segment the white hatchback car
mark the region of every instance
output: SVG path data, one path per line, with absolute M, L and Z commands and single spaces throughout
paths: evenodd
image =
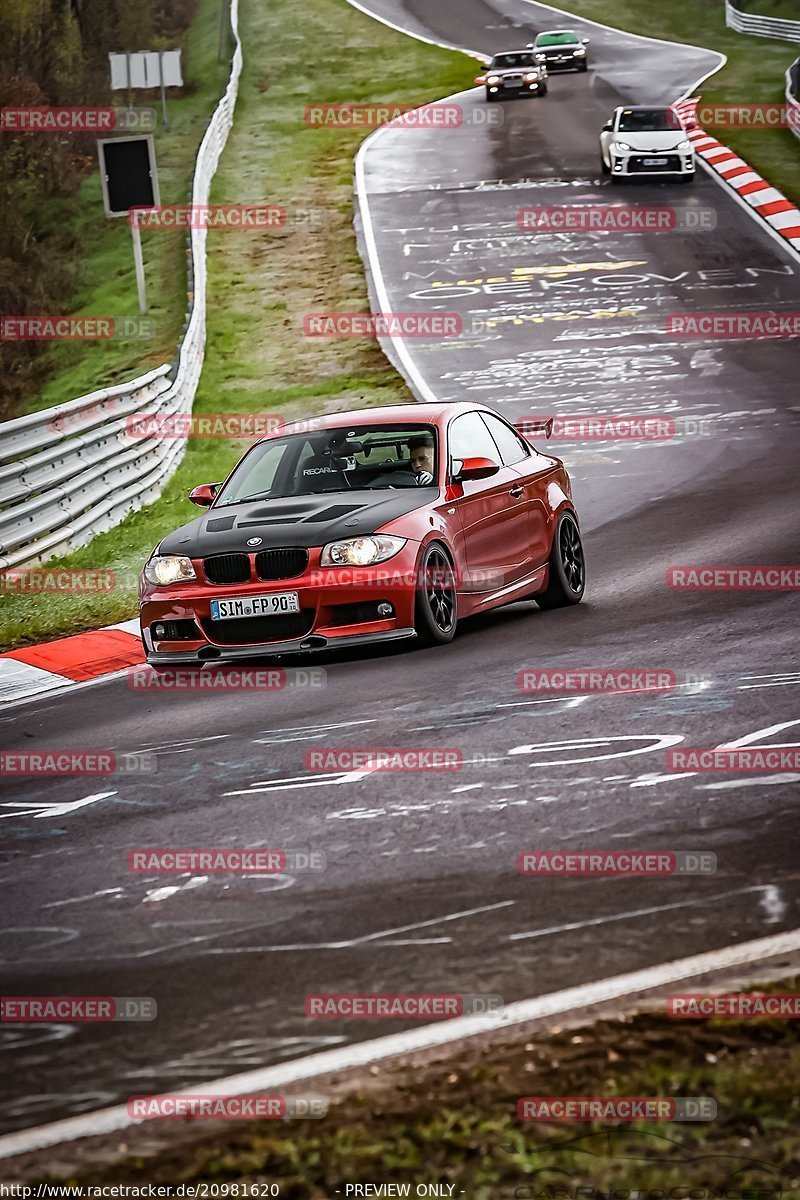
M 693 146 L 676 111 L 668 107 L 620 107 L 615 109 L 611 119 L 603 127 L 600 137 L 602 171 L 613 178 L 652 177 L 671 177 L 690 182 L 695 177 L 695 158 Z

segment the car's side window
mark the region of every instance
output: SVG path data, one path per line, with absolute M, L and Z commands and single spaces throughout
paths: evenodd
M 487 425 L 500 453 L 503 464 L 508 466 L 513 465 L 530 456 L 530 450 L 517 433 L 498 417 L 492 414 L 480 414 Z
M 473 412 L 461 415 L 452 422 L 449 428 L 449 445 L 450 459 L 462 460 L 473 457 L 484 457 L 496 462 L 498 461 L 498 450 L 490 434 L 479 413 Z

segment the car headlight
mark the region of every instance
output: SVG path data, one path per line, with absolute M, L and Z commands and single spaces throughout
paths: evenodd
M 524 79 L 525 82 L 530 82 L 535 81 L 539 79 L 539 73 L 536 71 L 532 71 L 525 74 Z
M 632 147 L 628 144 L 621 141 L 616 141 L 614 144 L 615 149 L 626 151 L 631 151 Z
M 574 54 L 576 56 L 582 56 L 586 54 L 585 48 L 579 48 L 575 49 Z
M 682 151 L 690 150 L 692 145 L 691 141 L 687 139 L 679 142 L 677 146 L 677 150 Z
M 500 76 L 496 75 L 488 75 L 486 81 L 487 84 L 498 84 L 500 81 Z
M 144 567 L 144 575 L 148 582 L 158 586 L 166 586 L 176 583 L 196 580 L 197 577 L 189 557 L 178 555 L 153 556 Z
M 323 549 L 320 562 L 322 566 L 369 566 L 386 561 L 398 553 L 406 543 L 406 539 L 390 535 L 371 535 L 373 536 L 351 538 L 327 544 Z

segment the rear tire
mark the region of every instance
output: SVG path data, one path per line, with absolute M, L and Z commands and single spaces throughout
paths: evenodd
M 548 585 L 545 591 L 534 598 L 540 609 L 552 609 L 580 603 L 584 595 L 586 574 L 584 553 L 577 523 L 572 513 L 566 511 L 559 519 L 554 535 L 552 549 L 548 563 L 549 571 Z
M 420 564 L 420 577 L 417 585 L 414 626 L 419 644 L 426 646 L 448 644 L 455 636 L 457 625 L 457 594 L 455 573 L 449 556 L 442 545 L 434 542 L 427 547 Z

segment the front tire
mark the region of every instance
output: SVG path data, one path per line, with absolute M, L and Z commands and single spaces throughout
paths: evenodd
M 455 574 L 452 563 L 444 548 L 438 543 L 432 543 L 427 548 L 420 563 L 420 575 L 417 585 L 414 626 L 419 644 L 427 646 L 447 644 L 454 638 L 457 626 L 457 595 Z
M 548 564 L 549 568 L 548 586 L 544 592 L 534 598 L 540 609 L 552 609 L 580 603 L 584 595 L 586 574 L 584 553 L 577 523 L 572 513 L 566 511 L 559 519 L 554 535 L 552 548 Z
M 538 90 L 536 94 L 537 97 L 546 96 L 548 91 L 547 84 Z
M 607 176 L 611 174 L 611 170 L 605 161 L 601 154 L 601 167 L 602 175 Z

